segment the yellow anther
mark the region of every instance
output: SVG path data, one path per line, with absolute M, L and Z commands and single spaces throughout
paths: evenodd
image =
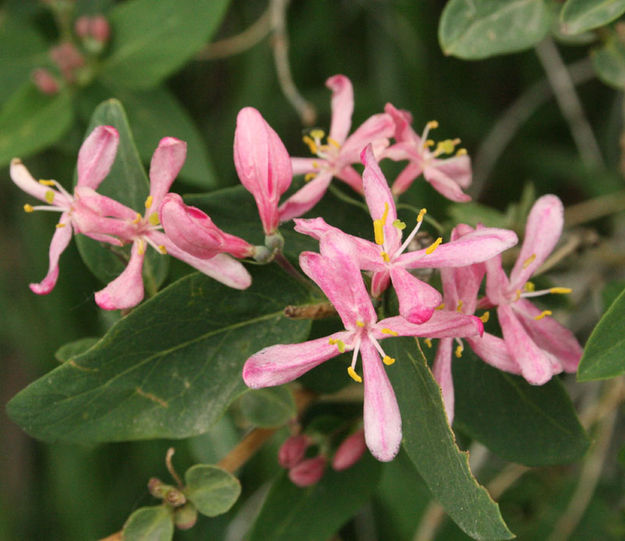
M 145 252 L 145 245 L 143 240 L 141 238 L 138 242 L 138 246 L 137 250 L 139 254 L 139 255 L 143 255 Z
M 523 263 L 522 268 L 525 269 L 536 259 L 536 254 L 533 254 L 527 258 Z
M 345 345 L 343 341 L 338 339 L 329 338 L 329 344 L 332 345 L 336 345 L 340 353 L 344 353 L 345 351 Z
M 427 338 L 425 338 L 424 341 L 428 348 L 432 348 L 432 343 L 431 339 Z
M 55 186 L 55 182 L 52 180 L 48 180 L 40 179 L 38 182 L 43 185 L 46 186 Z
M 312 167 L 316 169 L 319 168 L 319 163 L 317 161 L 313 161 L 311 165 L 312 165 Z
M 140 213 L 136 213 L 136 217 L 135 218 L 132 222 L 133 224 L 137 224 L 141 221 L 142 217 L 142 216 Z
M 357 326 L 361 328 L 364 328 L 365 327 L 365 323 L 359 320 L 357 320 L 356 323 Z
M 387 355 L 385 355 L 383 359 L 384 364 L 388 365 L 389 366 L 395 363 L 396 360 L 393 358 Z
M 158 248 L 161 254 L 165 255 L 167 254 L 167 250 L 165 246 L 163 245 L 159 245 Z
M 459 300 L 456 309 L 456 311 L 460 313 L 462 312 L 463 302 L 463 300 Z
M 384 328 L 380 331 L 384 334 L 387 334 L 393 336 L 398 336 L 398 334 L 397 332 L 392 330 L 393 329 L 386 328 Z
M 435 144 L 434 140 L 430 139 L 428 139 L 427 141 L 426 139 L 425 146 L 428 147 L 433 147 Z
M 519 300 L 521 296 L 521 290 L 519 289 L 517 289 L 515 295 L 515 297 L 513 302 L 515 302 Z
M 384 231 L 383 229 L 386 222 L 389 210 L 389 205 L 385 201 L 385 206 L 383 214 L 381 218 L 373 220 L 374 230 L 374 235 L 376 244 L 380 245 L 384 245 Z
M 318 154 L 318 150 L 317 146 L 315 142 L 310 136 L 306 135 L 302 137 L 302 139 L 304 143 L 308 146 L 312 154 Z
M 384 262 L 388 263 L 390 262 L 390 258 L 387 252 L 381 252 L 382 260 L 383 258 Z
M 430 129 L 435 129 L 439 127 L 439 125 L 438 121 L 434 120 L 427 122 L 426 127 Z
M 467 155 L 467 150 L 465 148 L 461 148 L 457 150 L 456 155 L 456 156 L 460 156 Z
M 479 318 L 483 323 L 485 323 L 489 321 L 490 313 L 487 311 L 483 313 Z
M 159 217 L 157 212 L 154 212 L 149 216 L 148 221 L 150 225 L 155 226 L 159 225 L 160 221 L 159 222 Z
M 325 136 L 325 132 L 323 130 L 316 128 L 318 129 L 314 129 L 310 130 L 310 136 L 316 140 L 321 140 Z
M 454 150 L 456 145 L 460 143 L 459 139 L 450 140 L 452 139 L 448 139 L 446 140 L 440 141 L 437 145 L 435 152 L 437 155 L 442 153 L 447 154 L 451 154 Z
M 533 282 L 529 281 L 524 285 L 524 290 L 527 292 L 531 292 L 535 291 L 535 285 Z
M 458 345 L 455 350 L 455 355 L 457 358 L 461 358 L 463 352 L 463 348 L 464 349 L 462 345 Z
M 304 181 L 307 182 L 308 182 L 315 178 L 317 175 L 317 173 L 312 172 L 305 174 Z
M 424 216 L 427 212 L 427 210 L 426 208 L 422 208 L 419 212 L 418 216 L 417 217 L 417 222 L 422 222 L 424 218 Z
M 406 224 L 402 221 L 398 219 L 396 219 L 393 223 L 392 225 L 397 229 L 400 231 L 404 230 L 406 228 Z
M 55 192 L 52 190 L 47 190 L 45 194 L 45 199 L 49 204 L 53 204 L 55 196 Z
M 425 251 L 427 255 L 429 255 L 433 253 L 438 247 L 442 242 L 442 237 L 438 237 L 435 242 L 430 245 Z
M 443 310 L 445 307 L 445 303 L 442 303 L 434 309 L 438 310 Z
M 153 200 L 153 196 L 151 195 L 149 195 L 146 199 L 144 204 L 146 209 L 148 209 L 152 206 Z
M 362 377 L 361 377 L 357 374 L 353 368 L 354 367 L 349 366 L 347 369 L 347 371 L 349 375 L 355 382 L 360 383 L 362 382 Z
M 334 139 L 328 136 L 327 139 L 328 143 L 330 143 L 330 144 L 338 149 L 341 147 L 340 143 Z
M 569 294 L 573 291 L 572 290 L 571 288 L 561 287 L 553 287 L 549 289 L 550 294 L 551 293 L 558 294 Z
M 28 204 L 24 204 L 23 208 L 25 212 L 30 213 L 34 211 L 34 209 L 32 205 Z
M 536 320 L 540 320 L 547 316 L 551 316 L 552 315 L 552 311 L 550 310 L 545 310 L 538 315 L 533 318 Z
M 61 228 L 65 227 L 68 224 L 64 223 L 57 223 L 55 227 L 60 229 Z

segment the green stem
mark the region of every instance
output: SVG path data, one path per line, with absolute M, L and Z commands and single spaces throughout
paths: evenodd
M 353 198 L 347 195 L 337 188 L 334 185 L 330 184 L 329 189 L 330 192 L 339 199 L 347 203 L 360 208 L 364 210 L 369 214 L 369 210 L 366 204 L 363 202 Z

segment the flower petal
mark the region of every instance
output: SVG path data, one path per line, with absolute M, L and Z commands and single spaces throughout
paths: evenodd
M 435 165 L 426 165 L 423 171 L 424 177 L 432 186 L 437 191 L 444 196 L 454 202 L 467 202 L 471 200 L 471 197 L 463 192 L 461 187 L 456 179 L 449 176 L 444 168 L 439 167 Z
M 397 333 L 398 336 L 412 336 L 434 338 L 447 338 L 475 336 L 479 335 L 483 333 L 483 325 L 479 318 L 474 316 L 461 314 L 445 310 L 436 310 L 430 319 L 424 323 L 420 324 L 413 324 L 409 322 L 401 316 L 390 317 L 380 321 L 376 325 L 373 335 L 377 339 L 389 338 L 389 335 L 382 332 L 382 329 L 389 329 Z
M 519 365 L 510 354 L 507 346 L 504 340 L 487 332 L 481 337 L 468 337 L 467 340 L 472 350 L 486 363 L 500 370 L 517 375 L 521 374 L 521 370 Z
M 313 172 L 317 172 L 321 170 L 323 166 L 327 164 L 327 161 L 319 158 L 308 158 L 292 157 L 291 160 L 292 171 L 293 175 L 299 175 L 308 173 Z
M 339 161 L 337 169 L 340 169 L 346 165 L 359 162 L 361 153 L 367 144 L 372 144 L 375 150 L 379 152 L 388 145 L 388 138 L 392 136 L 394 129 L 393 119 L 388 115 L 383 113 L 373 115 L 363 122 L 347 139 L 340 150 Z
M 430 319 L 436 307 L 440 305 L 442 301 L 442 296 L 437 290 L 428 284 L 420 280 L 401 267 L 393 267 L 390 272 L 390 277 L 399 301 L 399 313 L 411 323 L 420 324 L 425 322 Z
M 365 439 L 368 447 L 374 457 L 381 461 L 391 461 L 397 454 L 402 440 L 401 416 L 394 391 L 391 385 L 377 351 L 369 339 L 363 339 L 360 349 L 362 359 L 364 387 L 364 416 Z
M 393 136 L 398 142 L 407 143 L 412 146 L 417 147 L 421 147 L 421 139 L 414 131 L 411 126 L 412 118 L 408 111 L 398 109 L 388 102 L 385 106 L 385 113 L 389 114 L 393 120 L 395 128 Z
M 415 162 L 409 162 L 406 166 L 397 176 L 392 185 L 392 194 L 399 195 L 405 192 L 410 186 L 414 180 L 416 178 L 422 173 L 423 169 L 421 165 Z
M 340 144 L 343 144 L 346 139 L 351 127 L 351 121 L 354 105 L 353 87 L 350 80 L 345 76 L 340 74 L 331 77 L 326 80 L 326 85 L 332 92 L 331 104 L 332 116 L 329 137 L 333 139 Z
M 281 223 L 303 215 L 316 205 L 326 192 L 329 185 L 332 179 L 332 173 L 323 171 L 288 198 L 278 209 L 279 219 Z
M 172 137 L 164 137 L 160 142 L 152 157 L 151 161 L 149 174 L 150 180 L 150 195 L 152 199 L 150 208 L 151 212 L 157 212 L 163 198 L 170 188 L 183 166 L 186 158 L 187 146 L 186 142 Z
M 47 186 L 42 185 L 32 176 L 28 170 L 18 158 L 12 158 L 10 166 L 10 175 L 12 180 L 21 190 L 38 199 L 47 203 L 59 206 L 69 208 L 71 201 L 69 201 L 63 195 Z M 54 194 L 54 198 L 51 203 L 46 197 L 49 191 Z
M 432 368 L 432 373 L 440 388 L 449 426 L 452 424 L 454 416 L 454 390 L 452 374 L 452 356 L 453 340 L 450 338 L 440 339 Z
M 119 136 L 117 130 L 110 126 L 97 126 L 91 133 L 83 143 L 80 148 L 77 163 L 77 186 L 84 186 L 89 187 L 95 190 L 108 174 L 114 162 L 119 142 Z
M 141 246 L 142 241 L 140 240 L 133 243 L 130 260 L 124 271 L 114 280 L 108 284 L 105 288 L 95 293 L 95 300 L 99 307 L 106 310 L 125 309 L 132 308 L 141 302 L 144 296 L 144 288 L 143 284 L 142 271 L 145 253 L 145 246 Z
M 73 233 L 71 218 L 67 213 L 63 213 L 58 223 L 65 225 L 56 229 L 51 241 L 49 249 L 49 268 L 46 277 L 39 283 L 31 283 L 29 287 L 35 293 L 41 295 L 47 294 L 51 292 L 57 282 L 59 271 L 59 259 L 61 254 L 67 247 L 72 237 Z

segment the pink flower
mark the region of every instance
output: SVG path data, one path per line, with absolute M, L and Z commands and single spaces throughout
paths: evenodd
M 279 450 L 278 455 L 279 464 L 284 468 L 289 469 L 297 465 L 304 457 L 307 448 L 311 445 L 311 441 L 309 437 L 303 434 L 291 436 L 284 441 Z
M 329 336 L 297 344 L 276 345 L 265 348 L 248 359 L 243 370 L 243 378 L 248 387 L 257 388 L 279 385 L 293 380 L 321 363 L 346 351 L 353 351 L 351 364 L 346 371 L 357 382 L 364 381 L 364 426 L 367 446 L 378 460 L 389 461 L 397 454 L 401 440 L 401 417 L 394 393 L 381 361 L 388 366 L 395 360 L 384 353 L 379 341 L 390 336 L 418 336 L 439 337 L 476 335 L 482 332 L 482 323 L 478 318 L 452 313 L 437 312 L 428 322 L 421 325 L 413 325 L 400 316 L 377 321 L 376 314 L 365 288 L 353 251 L 353 247 L 343 235 L 328 234 L 321 245 L 321 255 L 305 251 L 300 256 L 300 265 L 303 271 L 319 285 L 337 310 L 345 329 Z M 355 369 L 359 352 L 362 357 L 363 377 L 359 376 Z
M 365 198 L 373 219 L 375 238 L 375 243 L 349 235 L 327 224 L 320 218 L 309 220 L 297 219 L 295 230 L 323 241 L 323 237 L 330 232 L 343 235 L 353 247 L 353 251 L 361 269 L 373 271 L 372 284 L 372 296 L 377 297 L 386 289 L 391 280 L 398 296 L 400 314 L 412 323 L 421 323 L 428 320 L 443 298 L 438 291 L 409 273 L 407 269 L 424 268 L 459 267 L 486 260 L 515 244 L 518 240 L 515 232 L 493 228 L 483 228 L 443 245 L 440 237 L 427 249 L 405 252 L 419 229 L 426 211 L 422 210 L 417 219 L 417 225 L 402 243 L 402 232 L 405 225 L 398 220 L 394 199 L 369 145 L 363 152 L 362 157 L 365 168 L 363 176 Z
M 97 196 L 104 206 L 96 204 L 93 197 L 98 186 L 107 175 L 115 159 L 119 138 L 117 131 L 109 126 L 99 126 L 94 129 L 81 146 L 77 162 L 78 178 L 77 185 L 73 195 L 67 192 L 58 182 L 46 180 L 36 181 L 18 158 L 11 161 L 10 173 L 12 180 L 25 192 L 47 204 L 39 206 L 24 205 L 26 212 L 37 210 L 59 211 L 61 215 L 50 245 L 48 274 L 40 283 L 30 284 L 31 290 L 38 294 L 49 294 L 55 286 L 59 272 L 59 258 L 69 243 L 73 234 L 82 233 L 99 241 L 120 245 L 120 241 L 112 235 L 118 232 L 115 221 L 105 218 L 106 208 L 113 201 L 103 196 Z
M 319 482 L 323 476 L 326 465 L 326 458 L 321 455 L 313 458 L 304 459 L 290 469 L 289 474 L 289 479 L 296 485 L 303 488 L 309 486 L 311 486 Z
M 360 429 L 350 435 L 340 444 L 335 453 L 332 462 L 332 468 L 336 471 L 342 471 L 349 468 L 359 461 L 366 449 L 364 430 Z
M 435 143 L 427 138 L 430 130 L 439 126 L 436 121 L 428 122 L 421 137 L 414 132 L 410 125 L 411 119 L 409 113 L 396 109 L 392 104 L 387 104 L 385 110 L 393 119 L 395 123 L 395 132 L 394 136 L 397 142 L 387 149 L 382 155 L 396 161 L 403 160 L 410 160 L 408 164 L 393 183 L 392 190 L 395 195 L 403 193 L 419 175 L 423 173 L 425 179 L 440 193 L 452 201 L 465 202 L 472 199 L 461 190 L 471 185 L 472 175 L 470 159 L 463 148 L 458 150 L 455 156 L 444 159 L 438 157 L 453 153 L 459 139 L 440 141 L 434 150 L 429 149 Z
M 359 162 L 359 156 L 365 145 L 371 143 L 376 153 L 380 153 L 389 143 L 388 138 L 392 136 L 394 130 L 392 118 L 386 114 L 373 115 L 359 127 L 348 137 L 354 105 L 353 90 L 350 80 L 343 75 L 336 75 L 326 80 L 326 86 L 332 90 L 332 119 L 326 145 L 322 141 L 326 134 L 321 130 L 313 130 L 303 138 L 316 158 L 292 158 L 293 174 L 306 174 L 307 184 L 288 199 L 280 207 L 280 221 L 286 221 L 302 215 L 313 207 L 324 195 L 333 177 L 339 178 L 358 192 L 362 192 L 362 179 L 352 165 Z
M 551 379 L 552 375 L 562 372 L 575 372 L 582 354 L 582 348 L 572 333 L 552 318 L 549 310 L 541 311 L 530 302 L 528 298 L 550 293 L 569 293 L 570 289 L 557 287 L 535 292 L 529 279 L 551 252 L 559 239 L 563 226 L 563 205 L 555 195 L 545 195 L 537 200 L 531 210 L 527 221 L 524 240 L 517 260 L 508 278 L 502 268 L 500 255 L 486 262 L 487 276 L 486 294 L 488 302 L 497 307 L 498 318 L 508 350 L 520 367 L 523 377 L 531 384 L 542 385 Z
M 251 192 L 255 199 L 266 236 L 276 232 L 279 221 L 278 210 L 278 204 L 280 197 L 290 186 L 292 179 L 292 169 L 289 155 L 278 135 L 269 125 L 258 111 L 251 107 L 246 107 L 240 111 L 237 117 L 237 123 L 234 140 L 234 162 L 240 181 L 247 190 Z

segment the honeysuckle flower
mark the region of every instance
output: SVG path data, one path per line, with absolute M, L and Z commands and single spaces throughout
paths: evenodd
M 532 283 L 527 281 L 546 259 L 556 245 L 563 228 L 563 205 L 555 195 L 545 195 L 537 200 L 531 210 L 526 224 L 525 235 L 518 258 L 508 278 L 502 268 L 500 255 L 486 262 L 487 276 L 486 294 L 488 302 L 497 307 L 497 315 L 508 350 L 520 367 L 523 377 L 531 384 L 542 385 L 551 379 L 552 375 L 562 372 L 575 372 L 583 350 L 572 332 L 550 317 L 552 312 L 548 310 L 541 311 L 526 299 L 549 293 L 570 293 L 570 288 L 554 287 L 536 292 Z
M 161 229 L 158 211 L 170 187 L 183 165 L 186 157 L 186 142 L 168 136 L 161 140 L 152 157 L 149 174 L 150 180 L 150 191 L 145 203 L 145 211 L 144 215 L 119 203 L 110 206 L 108 213 L 126 226 L 124 230 L 117 233 L 122 241 L 132 243 L 130 259 L 124 271 L 104 288 L 95 294 L 96 303 L 102 308 L 109 310 L 131 308 L 143 300 L 144 292 L 142 270 L 147 246 L 151 246 L 162 254 L 168 254 L 181 260 L 217 280 L 233 288 L 243 289 L 251 285 L 251 277 L 240 263 L 222 252 L 209 258 L 200 258 L 178 247 Z
M 257 110 L 251 107 L 245 107 L 238 113 L 234 141 L 234 163 L 240 180 L 244 187 L 252 193 L 256 202 L 263 227 L 266 235 L 271 235 L 275 233 L 279 224 L 278 205 L 280 197 L 290 186 L 292 179 L 292 171 L 290 157 L 280 138 Z
M 342 235 L 351 243 L 360 268 L 372 272 L 372 296 L 377 297 L 392 283 L 398 297 L 400 314 L 412 323 L 421 323 L 428 320 L 442 300 L 441 294 L 434 288 L 412 275 L 407 269 L 425 268 L 460 267 L 487 260 L 518 242 L 515 232 L 494 228 L 482 228 L 444 244 L 440 236 L 430 247 L 414 251 L 406 251 L 421 226 L 426 210 L 422 209 L 417 218 L 417 225 L 404 241 L 401 234 L 406 225 L 397 219 L 396 207 L 392 194 L 369 145 L 363 150 L 362 159 L 364 164 L 363 181 L 365 198 L 373 219 L 375 243 L 349 235 L 327 224 L 320 218 L 309 220 L 297 219 L 295 229 L 299 232 L 312 236 L 322 241 L 328 232 Z
M 24 206 L 25 211 L 45 210 L 61 212 L 60 218 L 50 244 L 48 273 L 41 282 L 30 284 L 31 291 L 38 294 L 49 294 L 57 282 L 59 271 L 59 259 L 74 234 L 82 233 L 99 241 L 118 245 L 122 242 L 114 236 L 119 230 L 115 221 L 105 218 L 107 208 L 114 202 L 103 196 L 97 196 L 95 190 L 108 174 L 116 156 L 119 137 L 116 130 L 109 126 L 97 126 L 83 143 L 80 149 L 77 162 L 77 183 L 73 196 L 56 181 L 52 180 L 36 181 L 18 158 L 13 159 L 10 168 L 10 175 L 15 184 L 30 195 L 47 204 L 35 206 L 28 204 Z
M 464 148 L 455 151 L 455 147 L 460 143 L 459 139 L 450 139 L 439 142 L 432 151 L 431 147 L 435 144 L 428 137 L 430 130 L 438 127 L 438 122 L 434 121 L 428 122 L 421 137 L 410 126 L 411 118 L 409 113 L 396 109 L 392 104 L 387 104 L 384 111 L 392 117 L 395 123 L 395 130 L 394 137 L 396 142 L 383 153 L 383 157 L 389 158 L 396 161 L 409 160 L 408 164 L 400 173 L 394 182 L 391 191 L 396 195 L 403 193 L 419 175 L 423 174 L 424 178 L 440 193 L 452 201 L 461 202 L 470 201 L 471 197 L 463 192 L 471 183 L 472 179 L 471 161 Z M 448 156 L 455 152 L 454 156 L 441 159 L 442 156 Z
M 283 384 L 295 379 L 321 363 L 346 351 L 353 351 L 352 362 L 346 371 L 357 382 L 364 382 L 364 427 L 367 446 L 378 460 L 389 461 L 397 454 L 401 440 L 401 419 L 398 405 L 383 364 L 390 365 L 395 361 L 383 351 L 380 341 L 391 336 L 424 336 L 432 338 L 477 335 L 483 331 L 482 323 L 477 317 L 439 311 L 422 325 L 411 324 L 401 316 L 391 317 L 378 321 L 354 256 L 352 244 L 342 235 L 328 234 L 321 245 L 321 254 L 303 252 L 300 256 L 300 266 L 305 273 L 320 286 L 338 312 L 345 329 L 329 336 L 295 344 L 279 344 L 265 348 L 248 359 L 243 367 L 243 379 L 250 388 L 259 388 Z M 359 353 L 362 358 L 363 377 L 355 371 Z
M 312 208 L 324 195 L 333 177 L 339 178 L 358 192 L 362 193 L 362 179 L 352 165 L 359 162 L 360 153 L 366 144 L 372 143 L 375 153 L 380 153 L 389 143 L 388 138 L 393 135 L 394 127 L 392 118 L 386 114 L 377 114 L 370 117 L 349 136 L 354 105 L 353 88 L 349 79 L 343 75 L 336 75 L 326 80 L 326 85 L 332 92 L 331 104 L 332 114 L 330 129 L 328 136 L 320 129 L 311 130 L 304 138 L 315 158 L 303 158 L 295 157 L 291 159 L 294 175 L 304 174 L 307 184 L 284 202 L 280 207 L 280 221 L 286 221 L 302 215 Z

